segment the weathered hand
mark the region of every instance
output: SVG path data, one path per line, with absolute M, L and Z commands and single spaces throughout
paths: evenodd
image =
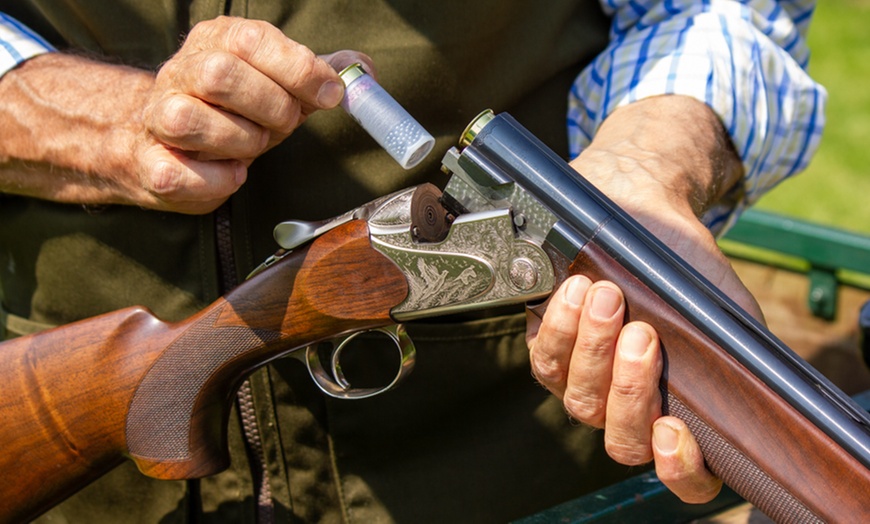
M 184 213 L 205 213 L 219 206 L 246 180 L 248 167 L 255 158 L 291 134 L 313 111 L 338 105 L 344 90 L 336 71 L 359 60 L 372 72 L 370 58 L 354 51 L 342 51 L 322 57 L 284 36 L 278 29 L 263 22 L 225 17 L 197 24 L 180 50 L 155 73 L 62 53 L 51 53 L 33 58 L 0 78 L 0 191 L 68 203 L 99 204 L 123 204 Z
M 530 311 L 527 336 L 533 373 L 544 386 L 562 400 L 569 417 L 603 429 L 607 452 L 615 461 L 634 466 L 654 460 L 658 477 L 685 502 L 707 502 L 717 494 L 722 483 L 706 469 L 699 447 L 686 426 L 678 418 L 662 416 L 659 386 L 662 369 L 662 356 L 655 327 L 639 321 L 624 324 L 625 306 L 622 292 L 616 283 L 602 281 L 594 283 L 582 275 L 569 278 L 551 297 L 542 320 Z M 679 97 L 662 97 L 643 101 L 616 111 L 603 125 L 592 145 L 571 164 L 721 289 L 760 319 L 760 310 L 697 215 L 739 179 L 739 165 L 714 137 L 721 131 L 715 116 L 702 104 Z M 668 141 L 661 140 L 661 127 L 667 127 Z M 736 166 L 736 172 L 722 167 Z M 710 154 L 722 150 L 721 156 Z
M 195 25 L 182 47 L 159 71 L 143 115 L 144 130 L 139 147 L 143 168 L 140 175 L 142 184 L 153 196 L 156 206 L 165 206 L 175 211 L 194 213 L 209 211 L 229 197 L 246 180 L 247 168 L 254 159 L 289 136 L 314 110 L 331 108 L 340 103 L 344 87 L 335 69 L 367 57 L 343 51 L 322 59 L 306 47 L 291 40 L 275 27 L 261 21 L 222 17 Z

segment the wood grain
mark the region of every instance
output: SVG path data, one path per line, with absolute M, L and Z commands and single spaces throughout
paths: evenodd
M 145 308 L 130 308 L 0 344 L 0 472 L 0 523 L 31 520 L 131 456 L 144 473 L 161 478 L 191 478 L 215 473 L 227 466 L 226 423 L 234 391 L 248 373 L 293 349 L 348 332 L 391 324 L 390 310 L 408 295 L 404 275 L 387 259 L 370 247 L 367 223 L 354 220 L 316 239 L 312 244 L 294 252 L 189 319 L 171 325 L 160 320 Z M 131 443 L 146 453 L 131 453 Z

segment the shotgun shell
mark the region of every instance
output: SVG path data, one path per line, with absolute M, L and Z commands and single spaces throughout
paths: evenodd
M 357 63 L 344 69 L 340 75 L 346 87 L 345 94 L 341 104 L 344 110 L 355 120 L 405 169 L 411 169 L 426 157 L 434 145 L 434 138 L 369 75 L 364 71 L 361 64 Z
M 459 143 L 461 147 L 465 147 L 471 144 L 476 137 L 483 129 L 487 124 L 495 118 L 494 112 L 490 109 L 486 109 L 477 115 L 466 127 L 461 136 Z

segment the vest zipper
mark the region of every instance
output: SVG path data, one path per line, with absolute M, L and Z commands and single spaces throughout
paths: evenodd
M 274 508 L 271 491 L 269 471 L 266 462 L 261 434 L 256 417 L 251 383 L 249 378 L 244 381 L 237 394 L 237 403 L 250 465 L 255 497 L 257 504 L 257 523 L 262 524 L 270 524 L 274 522 Z M 222 287 L 222 293 L 228 292 L 238 284 L 238 280 L 234 258 L 230 210 L 230 202 L 227 201 L 215 211 L 215 220 L 218 270 Z
M 274 522 L 274 509 L 271 492 L 270 477 L 266 462 L 261 435 L 256 417 L 250 378 L 244 381 L 237 392 L 237 406 L 239 411 L 245 444 L 247 449 L 257 508 L 257 524 L 270 524 Z M 234 259 L 229 200 L 219 207 L 215 214 L 219 271 L 224 294 L 239 284 Z M 224 15 L 230 16 L 232 9 L 232 0 L 225 0 Z

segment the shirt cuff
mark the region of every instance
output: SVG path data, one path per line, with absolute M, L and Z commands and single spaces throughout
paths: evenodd
M 21 63 L 35 56 L 48 52 L 55 51 L 54 47 L 41 37 L 15 19 L 3 13 L 0 13 L 0 77 Z
M 576 156 L 588 145 L 602 121 L 618 107 L 650 96 L 676 94 L 692 97 L 710 106 L 721 119 L 743 163 L 745 175 L 743 183 L 710 209 L 703 220 L 716 234 L 724 232 L 736 219 L 741 211 L 782 180 L 804 169 L 818 146 L 824 124 L 825 89 L 811 79 L 802 66 L 805 47 L 801 33 L 781 9 L 766 18 L 748 6 L 735 2 L 685 2 L 685 11 L 674 11 L 675 1 L 668 11 L 657 17 L 652 14 L 641 19 L 630 29 L 614 34 L 612 42 L 576 80 L 569 97 L 568 129 L 571 154 Z M 778 33 L 772 32 L 768 26 L 775 27 Z M 790 54 L 787 47 L 800 56 Z

